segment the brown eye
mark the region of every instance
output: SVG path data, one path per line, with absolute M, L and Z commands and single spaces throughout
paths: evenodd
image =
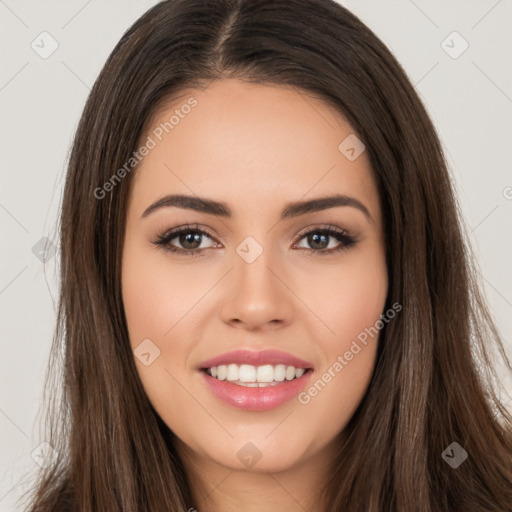
M 211 240 L 212 238 L 209 234 L 195 226 L 186 226 L 170 230 L 158 236 L 157 240 L 153 242 L 156 245 L 163 248 L 168 251 L 176 253 L 191 255 L 191 254 L 198 255 L 205 249 L 209 247 L 201 247 L 201 246 L 205 238 Z
M 309 253 L 331 254 L 355 245 L 356 241 L 354 237 L 350 236 L 345 230 L 333 226 L 331 227 L 311 230 L 305 233 L 301 236 L 301 240 L 304 239 L 309 246 L 309 248 L 305 248 Z M 330 249 L 329 247 L 330 243 L 333 239 L 338 241 L 337 245 L 335 241 Z
M 161 247 L 170 252 L 183 255 L 201 255 L 204 249 L 214 247 L 212 246 L 201 247 L 205 238 L 213 241 L 213 237 L 203 230 L 199 229 L 198 226 L 188 226 L 172 229 L 158 236 L 157 240 L 153 242 L 156 246 Z M 358 242 L 344 230 L 335 226 L 330 226 L 325 228 L 316 228 L 305 233 L 300 236 L 300 240 L 304 240 L 309 247 L 302 247 L 306 252 L 314 254 L 332 254 L 355 245 Z
M 179 240 L 182 247 L 186 250 L 194 249 L 198 249 L 201 244 L 201 239 L 203 235 L 197 232 L 191 232 L 187 233 L 183 233 L 174 238 Z

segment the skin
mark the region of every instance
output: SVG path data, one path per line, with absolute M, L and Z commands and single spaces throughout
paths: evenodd
M 135 357 L 138 373 L 150 401 L 166 424 L 178 437 L 177 450 L 184 461 L 192 484 L 196 503 L 189 505 L 201 511 L 297 511 L 322 509 L 317 494 L 325 482 L 336 446 L 342 441 L 344 429 L 365 394 L 374 368 L 378 339 L 377 335 L 306 405 L 294 399 L 274 409 L 261 412 L 239 410 L 220 401 L 210 392 L 197 368 L 202 361 L 238 348 L 282 350 L 312 363 L 315 370 L 311 384 L 327 371 L 364 329 L 375 324 L 383 312 L 388 286 L 381 212 L 378 193 L 366 151 L 351 162 L 338 150 L 339 143 L 355 131 L 339 114 L 322 101 L 291 88 L 247 83 L 234 78 L 213 82 L 205 91 L 193 90 L 157 111 L 141 141 L 192 96 L 199 102 L 142 160 L 131 182 L 122 264 L 122 293 L 132 349 L 148 338 L 161 353 L 148 367 Z M 202 196 L 227 203 L 233 212 L 232 219 L 175 207 L 162 207 L 141 219 L 146 207 L 170 193 Z M 171 254 L 153 243 L 162 233 L 191 222 L 212 235 L 201 238 L 202 256 Z M 324 196 L 336 192 L 354 197 L 366 206 L 372 219 L 354 207 L 340 206 L 280 221 L 280 211 L 290 202 Z M 356 237 L 357 244 L 337 252 L 326 252 L 341 245 L 332 235 L 321 245 L 312 245 L 303 231 L 334 225 Z M 264 250 L 250 265 L 235 250 L 247 236 L 252 236 Z M 236 455 L 248 441 L 255 445 L 262 458 L 249 468 Z M 173 238 L 172 245 L 184 249 L 183 238 Z M 317 248 L 317 255 L 306 251 Z

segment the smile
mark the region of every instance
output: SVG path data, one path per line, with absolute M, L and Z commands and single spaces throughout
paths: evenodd
M 285 381 L 290 381 L 300 377 L 308 370 L 304 368 L 295 368 L 294 366 L 281 364 L 275 365 L 267 365 L 257 366 L 245 364 L 240 365 L 236 364 L 230 364 L 228 365 L 220 365 L 205 369 L 208 374 L 214 378 L 221 381 L 226 380 L 236 385 L 250 387 L 264 387 L 273 386 Z
M 277 408 L 293 399 L 305 388 L 313 373 L 313 369 L 296 368 L 292 366 L 278 365 L 265 365 L 257 367 L 249 365 L 241 365 L 231 364 L 203 369 L 200 372 L 209 391 L 224 403 L 235 408 L 246 411 L 265 411 Z

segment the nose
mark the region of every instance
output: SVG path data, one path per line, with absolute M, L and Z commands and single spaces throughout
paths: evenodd
M 288 285 L 285 273 L 276 263 L 275 259 L 271 261 L 270 252 L 265 251 L 254 261 L 250 263 L 237 255 L 235 257 L 234 266 L 226 280 L 227 284 L 223 294 L 223 301 L 221 309 L 222 320 L 231 325 L 253 331 L 281 328 L 291 323 L 294 312 L 294 296 Z

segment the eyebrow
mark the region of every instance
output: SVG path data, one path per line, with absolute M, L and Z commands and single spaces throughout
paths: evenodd
M 356 198 L 340 194 L 334 194 L 328 196 L 307 200 L 288 203 L 282 211 L 280 216 L 281 220 L 285 220 L 309 213 L 317 212 L 336 207 L 346 206 L 355 208 L 359 210 L 372 222 L 374 222 L 367 207 Z M 189 209 L 208 214 L 226 218 L 233 218 L 232 211 L 226 203 L 200 197 L 178 194 L 175 194 L 162 197 L 148 207 L 143 213 L 141 217 L 146 217 L 153 212 L 159 209 L 167 207 L 176 207 L 185 209 Z

